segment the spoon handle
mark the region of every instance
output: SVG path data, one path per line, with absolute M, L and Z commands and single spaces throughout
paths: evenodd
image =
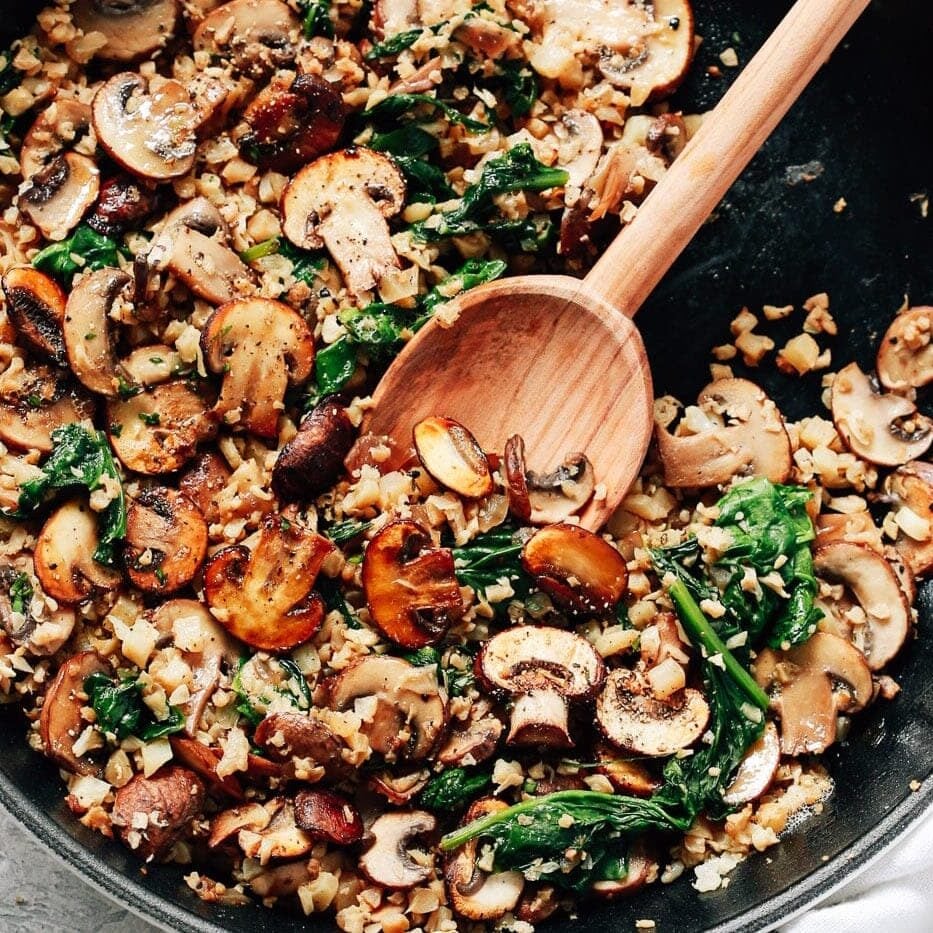
M 718 204 L 727 191 L 868 4 L 870 0 L 798 0 L 711 113 L 706 115 L 698 131 L 643 203 L 633 221 L 622 230 L 586 277 L 586 291 L 596 292 L 629 317 L 633 316 Z

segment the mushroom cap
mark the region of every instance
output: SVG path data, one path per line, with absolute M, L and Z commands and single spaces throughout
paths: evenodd
M 913 461 L 897 469 L 886 478 L 884 486 L 886 494 L 892 497 L 897 508 L 909 510 L 916 517 L 916 521 L 909 516 L 913 533 L 909 535 L 899 527 L 895 547 L 911 572 L 918 575 L 928 574 L 933 567 L 933 464 L 920 461 Z M 917 525 L 917 530 L 913 532 L 913 525 Z
M 487 458 L 477 441 L 463 425 L 453 419 L 442 417 L 432 416 L 423 419 L 413 426 L 413 444 L 418 457 L 427 472 L 436 482 L 465 498 L 476 499 L 482 498 L 493 492 L 495 487 Z
M 833 419 L 840 436 L 851 451 L 869 462 L 884 466 L 898 466 L 923 456 L 933 442 L 933 425 L 930 420 L 918 412 L 914 403 L 905 397 L 889 393 L 882 394 L 855 362 L 841 369 L 833 379 L 831 403 Z
M 327 777 L 337 780 L 347 776 L 350 770 L 341 755 L 344 744 L 321 719 L 302 712 L 275 712 L 267 715 L 257 727 L 253 739 L 255 744 L 276 760 L 307 759 L 324 769 Z
M 2 284 L 7 303 L 7 311 L 18 336 L 31 348 L 59 365 L 63 365 L 68 361 L 62 329 L 66 306 L 66 296 L 55 280 L 29 265 L 9 269 L 3 276 Z
M 422 864 L 411 857 L 412 850 L 416 848 L 416 838 L 436 831 L 437 821 L 433 815 L 425 811 L 410 811 L 385 813 L 376 819 L 367 832 L 371 842 L 359 858 L 359 868 L 370 881 L 392 890 L 405 890 L 413 887 L 430 878 L 432 870 L 430 864 Z
M 933 327 L 933 307 L 926 306 L 905 309 L 897 314 L 879 344 L 876 360 L 876 368 L 880 382 L 888 389 L 897 390 L 922 387 L 933 381 L 933 345 L 930 340 Z
M 99 190 L 99 171 L 93 159 L 75 152 L 69 151 L 52 159 L 45 167 L 29 178 L 19 195 L 19 205 L 48 240 L 57 241 L 65 239 L 70 231 L 78 224 L 97 198 Z
M 245 798 L 241 784 L 234 774 L 228 774 L 221 778 L 217 773 L 217 768 L 222 756 L 221 749 L 209 747 L 193 738 L 179 735 L 170 735 L 169 740 L 174 758 L 180 763 L 191 770 L 207 783 L 212 791 L 221 793 L 239 802 Z
M 245 827 L 238 832 L 238 845 L 247 857 L 257 859 L 264 866 L 270 859 L 294 859 L 306 854 L 312 849 L 315 841 L 312 835 L 297 825 L 294 804 L 291 800 L 279 798 L 266 804 L 267 811 L 271 811 L 271 817 L 268 824 L 259 828 Z
M 581 109 L 571 109 L 564 112 L 558 125 L 555 129 L 559 142 L 557 164 L 567 172 L 569 176 L 565 187 L 574 189 L 575 197 L 564 199 L 569 207 L 575 202 L 581 190 L 595 169 L 600 157 L 604 140 L 601 124 L 595 115 Z
M 683 436 L 672 435 L 662 423 L 656 423 L 655 435 L 667 485 L 675 487 L 703 487 L 721 484 L 743 475 L 763 476 L 776 483 L 783 483 L 788 479 L 792 466 L 791 444 L 780 412 L 774 402 L 755 384 L 745 379 L 730 378 L 715 381 L 704 388 L 698 398 L 698 406 L 705 412 L 724 421 L 701 433 Z
M 357 809 L 347 800 L 332 792 L 317 789 L 299 791 L 294 802 L 296 824 L 314 838 L 326 841 L 337 845 L 350 845 L 360 841 L 363 836 L 363 824 Z
M 217 494 L 226 487 L 232 474 L 226 462 L 220 454 L 214 451 L 206 451 L 197 457 L 179 479 L 179 488 L 200 510 L 210 525 L 219 521 L 220 511 L 217 501 Z
M 606 738 L 617 746 L 630 752 L 650 756 L 665 756 L 693 744 L 706 730 L 710 712 L 708 704 L 700 691 L 686 687 L 678 699 L 665 701 L 656 699 L 646 678 L 638 672 L 624 668 L 618 668 L 610 673 L 596 704 L 597 721 Z
M 174 34 L 179 12 L 179 0 L 75 0 L 70 9 L 73 21 L 84 33 L 101 33 L 106 39 L 106 43 L 94 53 L 95 57 L 114 62 L 128 62 L 150 55 L 162 48 Z
M 91 109 L 89 105 L 77 100 L 62 97 L 54 99 L 51 104 L 40 113 L 24 137 L 19 153 L 22 175 L 27 180 L 47 166 L 50 161 L 78 140 L 81 134 L 86 133 L 90 127 Z
M 781 752 L 778 731 L 774 723 L 768 721 L 761 735 L 748 749 L 740 762 L 732 781 L 722 796 L 723 802 L 730 806 L 738 807 L 758 799 L 771 787 L 779 764 Z

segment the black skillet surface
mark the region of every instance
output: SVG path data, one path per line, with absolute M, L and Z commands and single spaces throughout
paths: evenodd
M 933 9 L 912 0 L 877 0 L 807 92 L 658 289 L 639 317 L 659 394 L 669 391 L 690 400 L 708 379 L 709 347 L 728 340 L 728 323 L 740 307 L 801 302 L 815 292 L 828 290 L 841 335 L 831 342 L 834 366 L 856 359 L 870 367 L 876 340 L 906 292 L 914 303 L 933 303 L 933 228 L 910 196 L 933 192 L 930 47 L 933 39 Z M 607 933 L 634 929 L 635 918 L 655 918 L 659 931 L 693 932 L 767 929 L 845 881 L 853 871 L 890 844 L 924 810 L 933 794 L 933 781 L 911 794 L 908 784 L 933 773 L 933 650 L 933 587 L 926 586 L 920 600 L 920 636 L 893 670 L 904 690 L 894 702 L 880 704 L 860 718 L 848 742 L 829 756 L 837 791 L 821 814 L 765 857 L 752 857 L 735 871 L 727 890 L 699 896 L 685 878 L 670 886 L 654 885 L 633 901 L 584 907 L 585 922 L 559 919 L 541 929 Z M 204 905 L 186 888 L 179 868 L 154 868 L 144 876 L 126 849 L 80 827 L 66 811 L 54 767 L 25 747 L 23 721 L 13 710 L 0 711 L 0 801 L 95 885 L 159 924 L 182 931 L 306 933 L 335 929 L 333 922 L 285 917 L 260 908 L 234 909 Z M 728 79 L 709 78 L 704 70 L 726 46 L 734 46 L 744 64 L 790 4 L 783 0 L 696 0 L 700 33 L 706 37 L 694 74 L 678 101 L 687 111 L 707 108 L 719 98 Z M 819 411 L 819 378 L 800 381 L 765 371 L 757 375 L 791 419 Z M 794 167 L 815 161 L 818 177 L 808 183 L 789 184 Z M 799 312 L 785 328 L 768 325 L 779 344 L 800 328 Z M 840 196 L 849 203 L 841 214 L 832 210 Z M 0 35 L 13 27 L 5 17 Z

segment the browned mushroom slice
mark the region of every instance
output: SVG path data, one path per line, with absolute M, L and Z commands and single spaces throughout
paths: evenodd
M 137 348 L 122 360 L 121 366 L 131 385 L 147 387 L 164 383 L 186 368 L 178 352 L 165 345 L 153 344 Z
M 430 548 L 430 535 L 419 525 L 413 521 L 401 520 L 391 522 L 378 532 L 369 543 L 363 559 L 362 582 L 373 623 L 389 638 L 403 647 L 417 648 L 439 641 L 450 627 L 463 613 L 463 603 L 455 573 L 453 554 L 448 548 Z
M 206 555 L 208 531 L 204 517 L 193 503 L 179 491 L 160 487 L 149 487 L 134 498 L 128 498 L 126 542 L 124 557 L 127 574 L 134 585 L 143 591 L 166 594 L 174 592 L 190 583 L 199 569 Z
M 845 542 L 863 544 L 879 552 L 882 550 L 882 531 L 875 524 L 871 513 L 867 509 L 850 513 L 823 513 L 817 516 L 815 523 L 816 532 L 815 547 L 838 542 Z
M 8 314 L 18 336 L 31 347 L 60 365 L 66 365 L 67 357 L 62 329 L 66 305 L 66 296 L 58 284 L 47 275 L 31 267 L 14 267 L 6 272 L 3 278 L 3 288 L 7 303 Z
M 730 785 L 723 793 L 723 802 L 730 806 L 740 806 L 758 799 L 770 788 L 780 761 L 780 741 L 776 726 L 769 721 L 760 737 L 749 747 L 742 759 Z
M 560 907 L 560 901 L 555 887 L 551 885 L 537 884 L 526 884 L 525 890 L 515 910 L 516 919 L 532 924 L 541 923 L 553 915 Z
M 124 400 L 114 399 L 107 403 L 107 422 L 110 441 L 120 460 L 127 468 L 146 475 L 158 475 L 178 470 L 195 455 L 198 443 L 214 436 L 218 427 L 210 412 L 210 403 L 185 380 L 172 380 Z
M 5 443 L 24 450 L 34 449 L 48 454 L 52 449 L 51 432 L 64 425 L 90 418 L 94 415 L 94 403 L 76 387 L 63 371 L 39 364 L 23 368 L 11 367 L 0 376 L 0 437 Z
M 112 818 L 122 840 L 141 860 L 167 858 L 175 843 L 185 835 L 194 819 L 202 815 L 205 793 L 204 784 L 193 771 L 174 765 L 162 768 L 150 777 L 138 774 L 116 792 Z M 145 826 L 142 818 L 145 814 Z
M 605 678 L 605 669 L 601 658 L 589 642 L 572 632 L 546 626 L 518 625 L 495 635 L 484 644 L 475 662 L 476 674 L 489 689 L 513 697 L 509 734 L 505 742 L 520 745 L 543 745 L 560 748 L 571 747 L 575 744 L 569 730 L 568 714 L 571 703 L 592 697 L 600 688 Z
M 609 674 L 603 691 L 597 700 L 596 713 L 599 726 L 609 741 L 628 752 L 655 757 L 669 755 L 678 750 L 692 745 L 706 730 L 710 712 L 709 707 L 701 692 L 692 688 L 685 688 L 669 699 L 661 700 L 656 697 L 646 677 L 640 673 L 620 667 Z
M 201 343 L 206 364 L 213 372 L 224 374 L 222 390 L 215 408 L 216 413 L 262 437 L 275 438 L 287 386 L 303 383 L 311 374 L 314 357 L 313 336 L 304 319 L 288 306 L 270 299 L 256 298 L 230 302 L 219 307 L 212 313 L 202 332 Z
M 255 833 L 265 829 L 284 804 L 284 798 L 277 797 L 263 803 L 251 802 L 223 811 L 212 819 L 208 839 L 208 848 L 217 848 L 233 836 L 245 830 Z
M 626 562 L 620 553 L 603 538 L 578 526 L 560 523 L 543 528 L 527 541 L 522 552 L 522 563 L 526 571 L 532 575 L 540 588 L 570 610 L 581 613 L 600 613 L 610 610 L 625 593 L 628 579 Z
M 195 503 L 210 525 L 219 521 L 220 515 L 217 499 L 218 494 L 226 487 L 231 475 L 231 471 L 222 457 L 214 451 L 207 451 L 199 456 L 180 478 L 179 489 Z
M 36 541 L 34 553 L 35 571 L 46 593 L 61 602 L 69 604 L 79 603 L 99 593 L 115 589 L 121 583 L 121 574 L 95 561 L 92 556 L 99 543 L 96 515 L 84 500 L 70 500 L 58 508 L 46 521 Z
M 69 8 L 75 24 L 86 35 L 90 33 L 101 34 L 107 42 L 93 54 L 97 57 L 108 61 L 128 62 L 147 56 L 163 48 L 174 33 L 179 12 L 179 0 L 78 0 Z
M 72 607 L 60 606 L 52 611 L 41 598 L 37 600 L 35 591 L 32 599 L 26 600 L 26 605 L 14 607 L 14 600 L 11 594 L 17 581 L 24 572 L 35 590 L 39 589 L 27 569 L 0 558 L 0 637 L 6 646 L 25 646 L 30 654 L 39 657 L 46 657 L 56 654 L 70 638 L 75 628 L 76 612 Z M 40 615 L 33 614 L 37 607 Z
M 303 168 L 291 179 L 282 196 L 283 232 L 290 241 L 301 248 L 316 249 L 327 248 L 341 272 L 348 289 L 354 296 L 361 296 L 376 287 L 386 273 L 400 265 L 391 239 L 387 219 L 398 213 L 404 204 L 406 187 L 404 177 L 389 156 L 363 148 L 352 148 L 323 156 Z
M 607 742 L 600 742 L 596 747 L 596 758 L 599 763 L 599 772 L 606 776 L 616 790 L 621 793 L 644 797 L 649 797 L 661 787 L 661 781 L 644 762 L 623 757 L 619 750 Z
M 301 423 L 295 437 L 284 446 L 277 457 L 271 480 L 272 488 L 282 500 L 308 500 L 331 488 L 344 471 L 344 461 L 356 438 L 356 430 L 343 406 L 330 400 L 325 400 L 317 405 Z
M 62 241 L 78 223 L 96 200 L 99 190 L 99 170 L 92 159 L 74 152 L 68 152 L 54 158 L 49 164 L 31 177 L 21 192 L 19 198 L 19 206 L 48 240 Z
M 301 74 L 293 78 L 276 75 L 270 84 L 257 95 L 244 111 L 245 130 L 236 141 L 246 158 L 263 168 L 289 174 L 333 148 L 339 139 L 344 123 L 344 104 L 338 86 L 315 75 Z
M 840 606 L 838 613 L 833 611 L 836 607 L 830 602 L 830 610 L 843 628 L 849 630 L 850 639 L 864 655 L 871 670 L 879 671 L 898 653 L 906 638 L 910 627 L 910 607 L 901 589 L 900 582 L 891 565 L 884 557 L 864 545 L 845 542 L 837 542 L 819 546 L 814 553 L 814 571 L 819 577 L 844 586 L 846 593 L 854 597 L 860 612 L 853 614 L 851 602 Z
M 524 875 L 518 871 L 489 873 L 482 871 L 477 864 L 479 840 L 473 839 L 445 857 L 444 876 L 451 905 L 458 916 L 475 921 L 496 921 L 515 908 L 522 894 L 525 882 Z M 493 798 L 485 798 L 472 802 L 463 819 L 461 825 L 507 808 L 506 802 Z
M 933 464 L 917 461 L 902 466 L 885 479 L 885 492 L 892 500 L 898 525 L 898 534 L 894 546 L 910 570 L 916 575 L 927 575 L 933 567 Z
M 209 13 L 200 23 L 194 34 L 193 40 L 195 50 L 204 50 L 218 56 L 228 57 L 236 68 L 253 79 L 260 78 L 280 68 L 293 67 L 298 43 L 300 39 L 300 23 L 288 5 L 280 0 L 231 0 Z
M 328 685 L 328 706 L 338 711 L 353 709 L 358 700 L 367 699 L 361 705 L 366 711 L 360 731 L 368 737 L 372 750 L 392 761 L 397 758 L 422 759 L 429 754 L 446 728 L 447 704 L 437 680 L 434 668 L 427 666 L 417 667 L 400 658 L 372 655 L 358 659 L 334 677 Z
M 370 881 L 390 890 L 402 890 L 409 889 L 427 880 L 433 871 L 427 849 L 422 849 L 423 856 L 416 861 L 411 854 L 419 849 L 417 838 L 435 832 L 437 824 L 435 817 L 427 811 L 410 811 L 386 813 L 376 819 L 368 831 L 369 845 L 360 857 L 359 868 Z
M 722 379 L 709 384 L 698 396 L 698 405 L 708 424 L 705 430 L 691 435 L 673 435 L 659 422 L 655 432 L 666 484 L 675 487 L 704 487 L 728 482 L 736 476 L 750 475 L 763 476 L 778 484 L 788 480 L 792 466 L 791 447 L 781 414 L 774 402 L 756 385 L 744 379 Z
M 157 207 L 158 201 L 155 188 L 126 173 L 119 173 L 107 179 L 101 184 L 97 202 L 92 213 L 87 218 L 86 223 L 100 234 L 115 237 L 134 229 L 138 229 Z
M 787 651 L 763 650 L 753 664 L 756 682 L 772 694 L 772 706 L 781 720 L 781 750 L 786 755 L 820 754 L 835 742 L 837 731 L 837 712 L 854 713 L 864 708 L 871 700 L 873 693 L 871 673 L 863 654 L 846 640 L 833 634 L 818 631 L 806 642 Z
M 29 179 L 47 167 L 52 160 L 75 144 L 89 130 L 91 110 L 88 105 L 77 100 L 62 98 L 53 101 L 36 119 L 23 139 L 20 155 L 21 172 L 24 178 Z
M 334 793 L 320 790 L 304 790 L 297 794 L 294 803 L 295 821 L 297 826 L 311 835 L 314 839 L 330 842 L 336 845 L 350 845 L 360 841 L 363 835 L 363 825 L 359 813 L 350 802 Z
M 263 866 L 271 859 L 284 859 L 297 858 L 308 853 L 316 842 L 312 835 L 297 826 L 295 808 L 292 801 L 285 799 L 271 818 L 267 826 L 260 829 L 243 828 L 239 831 L 237 841 L 244 854 L 250 858 L 256 858 Z
M 876 366 L 880 382 L 888 389 L 897 390 L 922 387 L 933 381 L 933 345 L 930 340 L 933 329 L 933 307 L 920 306 L 902 311 L 896 316 L 879 344 Z
M 606 880 L 595 882 L 590 889 L 591 893 L 603 899 L 611 899 L 630 896 L 634 894 L 647 884 L 652 876 L 656 874 L 658 867 L 657 862 L 650 855 L 646 844 L 641 840 L 636 840 L 632 845 L 628 853 L 626 861 L 626 875 L 618 880 Z
M 251 553 L 245 546 L 235 546 L 222 549 L 212 556 L 205 567 L 204 576 L 205 597 L 214 615 L 231 634 L 255 648 L 273 651 L 289 650 L 309 639 L 319 627 L 325 614 L 323 600 L 312 590 L 323 561 L 335 549 L 332 543 L 292 518 L 271 514 L 264 519 L 258 541 Z
M 433 416 L 421 420 L 413 427 L 413 441 L 416 452 L 426 471 L 439 483 L 466 498 L 477 499 L 488 495 L 495 489 L 488 460 L 474 437 L 464 426 L 450 418 Z
M 89 724 L 82 716 L 81 709 L 88 703 L 84 688 L 84 681 L 94 673 L 107 670 L 106 663 L 94 652 L 88 651 L 74 655 L 62 663 L 54 679 L 46 691 L 41 711 L 39 727 L 44 753 L 66 770 L 76 774 L 102 777 L 103 765 L 93 760 L 89 753 L 78 757 L 74 751 L 74 744 Z
M 373 774 L 369 777 L 367 784 L 369 788 L 396 806 L 408 805 L 427 785 L 431 778 L 431 771 L 425 768 L 421 768 L 400 773 L 387 769 Z
M 129 172 L 141 177 L 161 181 L 178 177 L 187 173 L 194 163 L 196 144 L 196 130 L 200 122 L 200 116 L 184 85 L 174 80 L 155 76 L 149 78 L 137 73 L 125 72 L 113 76 L 98 89 L 92 105 L 93 123 L 98 142 L 108 155 Z
M 70 366 L 77 379 L 87 388 L 96 393 L 112 399 L 118 395 L 121 385 L 127 383 L 127 375 L 117 361 L 110 334 L 110 313 L 117 303 L 130 302 L 132 294 L 132 277 L 124 271 L 113 268 L 103 268 L 86 274 L 69 295 L 63 320 L 63 336 Z
M 326 777 L 338 780 L 347 776 L 350 770 L 340 755 L 345 745 L 322 720 L 308 713 L 277 712 L 267 715 L 257 726 L 253 739 L 254 743 L 273 759 L 284 762 L 294 759 L 308 760 L 313 765 L 323 767 Z
M 876 383 L 853 363 L 840 370 L 832 381 L 832 414 L 838 432 L 851 451 L 866 460 L 882 466 L 898 466 L 923 456 L 933 442 L 933 426 L 928 418 L 919 413 L 914 403 L 903 396 L 881 392 Z
M 542 474 L 526 470 L 524 440 L 518 435 L 514 435 L 507 441 L 504 454 L 504 468 L 508 489 L 510 510 L 522 521 L 542 525 L 562 522 L 580 511 L 592 496 L 595 489 L 595 477 L 593 468 L 583 453 L 570 453 L 554 471 Z
M 212 790 L 220 792 L 237 801 L 244 800 L 244 793 L 241 784 L 234 775 L 219 776 L 216 769 L 223 755 L 219 749 L 211 748 L 192 738 L 173 734 L 169 739 L 174 758 L 187 768 L 189 768 L 205 781 Z
M 458 723 L 453 726 L 448 737 L 438 751 L 437 758 L 440 763 L 446 766 L 469 766 L 479 764 L 488 759 L 495 753 L 504 730 L 504 724 L 500 718 L 491 712 L 491 704 L 485 700 L 474 701 L 469 718 L 465 723 Z

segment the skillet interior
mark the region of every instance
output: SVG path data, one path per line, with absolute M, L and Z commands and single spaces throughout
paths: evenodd
M 928 145 L 921 143 L 933 130 L 928 74 L 933 11 L 908 0 L 877 0 L 721 205 L 716 221 L 706 225 L 639 315 L 658 392 L 692 398 L 707 379 L 708 347 L 728 340 L 728 322 L 742 305 L 795 302 L 821 290 L 829 291 L 841 334 L 832 343 L 834 368 L 855 358 L 870 368 L 875 343 L 906 292 L 915 304 L 933 303 L 933 221 L 923 219 L 913 193 L 933 194 Z M 635 918 L 655 918 L 661 931 L 754 930 L 769 926 L 841 882 L 917 817 L 933 795 L 933 781 L 911 794 L 909 783 L 933 774 L 933 639 L 922 637 L 909 647 L 892 672 L 904 689 L 894 703 L 881 703 L 859 719 L 849 741 L 829 757 L 838 790 L 822 813 L 779 847 L 738 867 L 727 890 L 698 896 L 685 879 L 670 886 L 652 886 L 634 901 L 585 907 L 586 926 L 593 933 L 632 929 Z M 156 922 L 184 931 L 314 932 L 334 929 L 332 921 L 283 917 L 260 908 L 224 909 L 201 904 L 182 882 L 183 869 L 159 868 L 142 877 L 137 861 L 120 846 L 80 827 L 65 809 L 55 768 L 25 747 L 23 720 L 14 709 L 0 709 L 0 802 L 97 885 Z M 695 0 L 700 32 L 705 38 L 694 73 L 677 104 L 687 110 L 706 109 L 719 97 L 728 79 L 710 79 L 704 71 L 728 45 L 736 48 L 743 64 L 790 4 L 785 1 Z M 790 419 L 819 411 L 819 377 L 801 381 L 766 370 L 756 375 Z M 823 171 L 812 183 L 787 184 L 787 166 L 819 161 Z M 920 597 L 920 632 L 933 623 L 933 586 L 926 585 Z M 11 20 L 17 12 L 5 10 L 0 35 L 5 44 L 18 32 Z M 783 330 L 768 326 L 779 343 L 800 329 L 800 315 Z M 578 926 L 562 918 L 540 929 L 567 930 Z M 832 210 L 839 196 L 849 203 L 840 215 Z

